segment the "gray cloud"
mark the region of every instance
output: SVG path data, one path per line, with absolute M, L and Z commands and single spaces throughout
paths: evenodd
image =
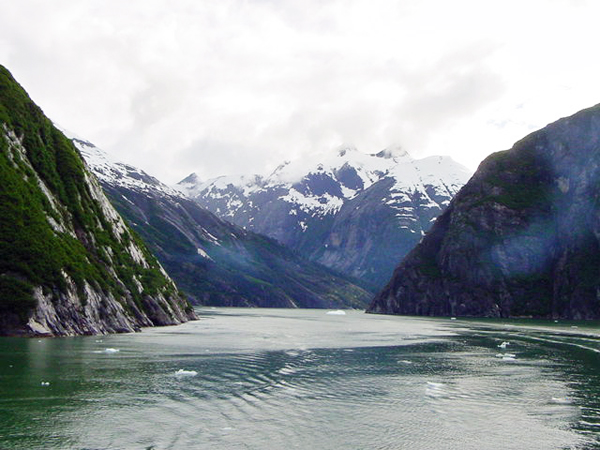
M 345 141 L 369 153 L 397 142 L 416 155 L 451 152 L 457 159 L 473 166 L 488 153 L 508 146 L 534 127 L 598 101 L 600 65 L 588 56 L 595 53 L 594 19 L 600 11 L 596 2 L 532 0 L 526 4 L 512 0 L 493 5 L 473 0 L 442 1 L 344 0 L 317 1 L 230 0 L 200 2 L 188 0 L 75 1 L 0 0 L 0 61 L 8 67 L 52 119 L 117 156 L 171 183 L 196 170 L 203 179 L 226 173 L 268 170 L 284 159 L 292 159 L 327 151 Z

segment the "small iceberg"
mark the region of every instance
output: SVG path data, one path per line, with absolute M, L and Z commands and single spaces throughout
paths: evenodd
M 439 397 L 444 395 L 445 394 L 444 390 L 445 386 L 445 384 L 436 382 L 428 382 L 430 381 L 426 382 L 426 395 L 434 397 Z
M 570 404 L 573 402 L 568 398 L 566 397 L 562 398 L 552 397 L 551 399 L 551 403 L 560 404 Z
M 511 353 L 499 353 L 495 355 L 497 356 L 496 357 L 501 359 L 504 361 L 515 361 L 516 357 L 516 355 Z
M 103 350 L 99 350 L 93 351 L 93 353 L 102 354 L 114 354 L 120 352 L 120 350 L 115 348 L 106 348 Z
M 329 311 L 325 314 L 330 315 L 346 315 L 346 312 L 343 310 L 331 310 L 333 311 Z
M 500 354 L 496 356 L 500 356 L 503 361 L 515 361 L 516 355 L 514 354 L 508 353 L 504 353 L 506 354 Z
M 178 377 L 192 377 L 197 376 L 198 372 L 193 370 L 188 370 L 180 369 L 176 371 L 175 374 Z
M 510 342 L 506 341 L 503 341 L 502 343 L 498 345 L 498 347 L 504 349 L 509 345 L 510 345 Z

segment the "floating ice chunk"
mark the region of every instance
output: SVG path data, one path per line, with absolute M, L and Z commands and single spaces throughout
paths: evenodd
M 104 348 L 106 349 L 102 352 L 109 354 L 117 353 L 121 350 L 114 348 Z
M 331 310 L 333 311 L 329 311 L 325 314 L 330 315 L 346 315 L 346 312 L 343 310 Z
M 101 343 L 104 341 L 101 339 L 99 339 L 94 341 L 97 343 Z
M 50 382 L 46 381 L 42 381 L 41 384 L 41 386 L 49 386 L 50 384 Z
M 426 395 L 430 396 L 437 397 L 444 395 L 444 390 L 445 384 L 436 382 L 428 382 L 430 381 L 426 382 Z
M 503 341 L 502 343 L 498 345 L 498 347 L 504 349 L 509 345 L 510 345 L 510 342 L 506 341 Z
M 412 361 L 406 360 L 401 360 L 397 362 L 400 362 L 398 363 L 407 364 L 412 364 Z
M 511 358 L 515 358 L 516 356 L 515 354 L 509 353 L 500 353 L 496 354 L 496 357 L 501 358 L 507 357 Z
M 176 376 L 181 377 L 193 377 L 197 375 L 198 373 L 199 372 L 192 370 L 188 370 L 180 369 L 175 372 L 175 374 Z
M 457 320 L 457 318 L 455 317 L 451 317 L 450 320 Z

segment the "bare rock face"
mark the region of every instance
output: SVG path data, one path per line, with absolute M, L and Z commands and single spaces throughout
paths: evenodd
M 451 316 L 529 317 L 583 319 L 600 319 L 600 105 L 558 121 L 516 143 L 511 150 L 495 153 L 483 162 L 474 176 L 459 192 L 422 241 L 399 265 L 389 283 L 373 300 L 368 311 L 378 313 Z
M 97 180 L 85 167 L 84 163 L 71 141 L 52 125 L 5 68 L 0 65 L 0 335 L 72 335 L 135 331 L 144 326 L 177 324 L 195 317 L 193 310 L 157 261 L 141 241 L 126 225 L 105 196 Z

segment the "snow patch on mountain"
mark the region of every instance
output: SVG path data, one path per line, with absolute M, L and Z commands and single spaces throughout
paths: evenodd
M 135 190 L 146 192 L 159 192 L 165 195 L 180 197 L 181 192 L 168 186 L 141 170 L 128 164 L 118 161 L 90 142 L 82 139 L 73 137 L 63 130 L 62 130 L 73 142 L 83 157 L 88 166 L 100 181 L 115 186 L 119 186 Z
M 338 211 L 344 203 L 342 199 L 326 193 L 320 196 L 315 196 L 305 195 L 299 192 L 295 189 L 291 188 L 286 196 L 280 196 L 279 199 L 291 204 L 300 210 L 308 214 L 325 214 L 334 213 Z M 297 214 L 297 209 L 291 209 L 289 215 Z

